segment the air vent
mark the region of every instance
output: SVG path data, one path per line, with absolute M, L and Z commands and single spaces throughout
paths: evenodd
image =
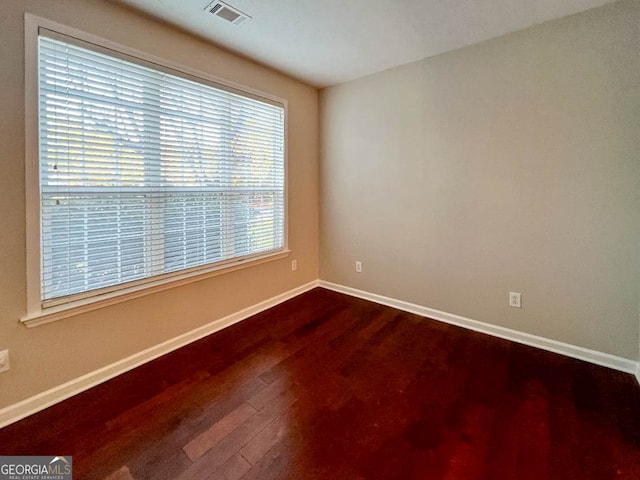
M 231 6 L 219 0 L 214 0 L 206 5 L 204 9 L 207 12 L 235 25 L 239 25 L 252 17 Z

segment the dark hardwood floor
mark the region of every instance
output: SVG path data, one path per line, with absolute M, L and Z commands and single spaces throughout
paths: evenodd
M 630 375 L 458 328 L 321 289 L 316 289 L 243 322 L 136 369 L 0 431 L 0 455 L 73 455 L 75 479 L 213 479 L 217 480 L 322 479 L 403 479 L 571 480 L 640 479 L 640 388 Z

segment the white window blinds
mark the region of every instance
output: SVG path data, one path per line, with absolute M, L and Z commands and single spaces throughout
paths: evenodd
M 39 109 L 41 228 L 41 298 L 44 305 L 116 288 L 121 285 L 203 266 L 283 250 L 285 233 L 284 108 L 272 102 L 184 77 L 123 57 L 106 54 L 62 39 L 39 35 Z

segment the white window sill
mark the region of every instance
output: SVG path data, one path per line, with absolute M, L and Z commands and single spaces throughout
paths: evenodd
M 196 271 L 177 275 L 162 279 L 154 280 L 138 285 L 51 307 L 34 312 L 30 312 L 19 321 L 30 328 L 85 313 L 140 297 L 152 294 L 230 272 L 285 258 L 290 254 L 290 250 L 283 250 L 277 252 L 224 264 L 201 269 Z

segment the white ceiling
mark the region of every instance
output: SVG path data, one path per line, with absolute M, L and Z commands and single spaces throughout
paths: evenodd
M 228 49 L 267 65 L 317 87 L 329 86 L 492 38 L 550 20 L 576 13 L 608 3 L 613 0 L 268 0 L 227 0 L 228 4 L 253 17 L 237 27 L 203 10 L 212 0 L 118 0 L 192 32 Z

